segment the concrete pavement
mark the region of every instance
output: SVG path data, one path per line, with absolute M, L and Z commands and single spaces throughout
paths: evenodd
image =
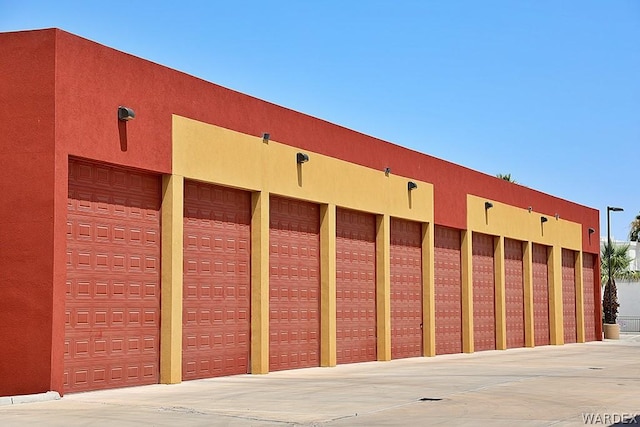
M 213 426 L 280 426 L 284 425 L 369 426 L 442 425 L 542 426 L 609 425 L 617 422 L 640 423 L 640 335 L 623 335 L 621 340 L 495 351 L 344 365 L 333 368 L 314 368 L 270 373 L 266 375 L 245 375 L 184 382 L 176 385 L 157 385 L 72 394 L 57 400 L 0 406 L 0 425 L 5 426 Z

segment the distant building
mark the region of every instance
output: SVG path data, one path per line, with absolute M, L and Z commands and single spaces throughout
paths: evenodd
M 616 284 L 618 297 L 618 301 L 620 305 L 618 313 L 618 322 L 621 326 L 621 331 L 626 332 L 640 332 L 640 282 L 617 279 Z M 640 271 L 640 242 L 621 241 L 613 240 L 615 246 L 629 245 L 628 254 L 632 259 L 629 269 L 633 271 Z M 606 242 L 606 236 L 601 239 L 601 249 Z

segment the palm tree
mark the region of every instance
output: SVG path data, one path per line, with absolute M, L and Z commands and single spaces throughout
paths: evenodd
M 640 241 L 640 214 L 635 217 L 635 219 L 630 223 L 630 227 L 629 240 L 632 241 L 636 241 L 636 242 Z
M 615 324 L 617 320 L 618 306 L 617 291 L 615 279 L 620 279 L 636 281 L 640 279 L 640 272 L 636 271 L 630 271 L 629 269 L 632 259 L 628 254 L 629 245 L 622 245 L 618 246 L 607 243 L 602 247 L 601 260 L 601 283 L 606 283 L 603 295 L 603 301 L 604 323 L 609 324 Z M 610 261 L 611 269 L 611 273 L 609 270 L 609 257 L 611 257 Z
M 498 178 L 512 183 L 518 183 L 512 177 L 510 173 L 508 174 L 503 174 L 499 173 L 495 176 Z

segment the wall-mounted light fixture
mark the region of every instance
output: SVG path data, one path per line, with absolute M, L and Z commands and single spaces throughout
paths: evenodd
M 408 184 L 408 190 L 411 191 L 418 188 L 416 187 L 418 187 L 416 183 L 412 181 L 409 181 Z
M 493 207 L 493 203 L 486 201 L 484 205 L 485 209 L 486 210 L 487 210 Z
M 529 206 L 528 208 L 528 212 L 531 213 L 532 211 L 532 206 Z
M 298 164 L 300 164 L 305 163 L 309 161 L 309 157 L 307 154 L 300 152 L 299 151 L 296 155 L 296 160 Z
M 588 234 L 590 235 L 594 233 L 595 233 L 595 229 L 590 227 L 589 229 L 588 227 Z
M 391 168 L 390 167 L 386 167 L 384 170 L 385 176 L 389 176 L 391 172 Z
M 118 109 L 118 120 L 123 121 L 128 121 L 134 118 L 135 118 L 135 113 L 133 109 L 128 107 L 123 106 L 119 106 Z
M 557 213 L 555 213 L 555 218 L 557 221 L 560 217 L 561 216 Z
M 541 219 L 541 223 L 544 223 L 548 221 L 548 218 L 544 216 L 542 216 Z
M 262 138 L 263 136 L 263 143 L 268 143 L 270 138 L 270 134 L 268 133 L 263 133 Z

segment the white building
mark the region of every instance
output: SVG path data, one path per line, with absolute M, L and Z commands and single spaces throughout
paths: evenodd
M 618 322 L 621 326 L 621 331 L 626 332 L 640 332 L 640 282 L 623 280 L 616 280 L 618 299 L 620 305 L 618 315 Z M 628 254 L 632 259 L 629 270 L 640 271 L 640 242 L 619 241 L 613 240 L 615 246 L 629 245 Z M 601 248 L 605 243 L 607 238 L 601 238 Z

